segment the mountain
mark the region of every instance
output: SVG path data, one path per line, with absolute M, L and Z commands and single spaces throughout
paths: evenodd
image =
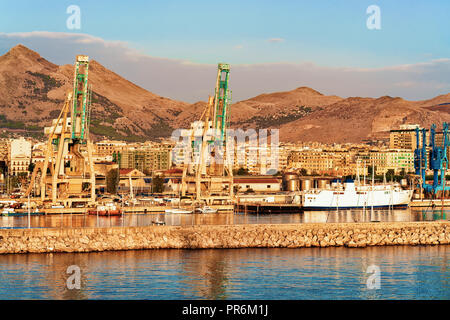
M 58 66 L 44 59 L 37 53 L 21 45 L 17 45 L 4 55 L 0 57 L 0 126 L 12 130 L 22 130 L 42 132 L 43 127 L 50 124 L 52 119 L 58 115 L 68 91 L 72 91 L 73 81 L 73 65 Z M 92 59 L 89 66 L 89 82 L 92 86 L 91 133 L 98 136 L 106 136 L 119 139 L 134 140 L 152 139 L 168 135 L 172 131 L 171 124 L 180 112 L 187 107 L 188 103 L 173 100 L 156 95 L 138 86 L 109 70 L 96 61 Z
M 378 98 L 367 98 L 353 97 L 344 99 L 316 111 L 303 118 L 288 123 L 280 127 L 280 139 L 288 141 L 316 141 L 325 143 L 340 142 L 361 142 L 365 140 L 388 139 L 390 129 L 396 129 L 403 124 L 418 124 L 427 127 L 434 123 L 440 128 L 444 121 L 450 122 L 450 113 L 443 108 L 437 107 L 431 99 L 428 103 L 409 101 L 396 97 L 385 96 Z
M 441 95 L 428 100 L 416 101 L 408 101 L 398 97 L 385 96 L 378 98 L 328 96 L 307 87 L 301 87 L 285 92 L 266 93 L 231 105 L 230 127 L 235 128 L 280 128 L 280 139 L 286 141 L 314 141 L 327 143 L 360 142 L 369 139 L 387 139 L 390 129 L 396 129 L 402 124 L 419 124 L 428 128 L 433 122 L 441 127 L 443 121 L 450 122 L 450 94 Z M 116 139 L 135 141 L 168 137 L 174 128 L 188 128 L 191 122 L 199 119 L 206 105 L 204 100 L 191 104 L 159 96 L 136 85 L 103 66 L 95 60 L 91 60 L 89 71 L 89 82 L 93 89 L 90 132 L 95 138 L 106 137 Z M 68 91 L 72 91 L 73 75 L 73 65 L 60 66 L 47 61 L 38 54 L 22 45 L 17 45 L 7 53 L 0 57 L 0 128 L 42 136 L 44 126 L 49 125 L 52 119 L 58 116 Z
M 288 123 L 303 118 L 312 113 L 322 109 L 326 106 L 343 99 L 336 96 L 326 96 L 308 87 L 300 87 L 291 91 L 266 94 L 262 94 L 247 100 L 238 102 L 232 105 L 230 121 L 231 126 L 247 128 L 250 127 L 257 128 L 278 127 L 283 124 Z
M 342 98 L 335 96 L 326 96 L 308 87 L 301 87 L 291 91 L 262 94 L 250 99 L 238 102 L 230 106 L 230 127 L 246 129 L 249 128 L 271 128 L 280 127 L 280 125 L 291 122 L 304 117 L 313 112 L 319 110 L 328 105 L 342 100 Z M 177 117 L 177 124 L 182 127 L 188 127 L 191 122 L 198 119 L 206 106 L 207 102 L 200 101 L 189 106 Z

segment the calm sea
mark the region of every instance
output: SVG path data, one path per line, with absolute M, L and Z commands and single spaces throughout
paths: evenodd
M 316 211 L 282 214 L 253 214 L 235 213 L 205 214 L 167 214 L 163 213 L 145 214 L 127 214 L 120 216 L 103 217 L 94 215 L 74 214 L 62 214 L 30 216 L 30 228 L 59 228 L 82 227 L 141 226 L 151 225 L 155 221 L 163 222 L 167 225 L 196 225 L 200 224 L 215 225 L 242 224 L 259 224 L 268 223 L 272 224 L 285 223 L 302 223 L 371 222 L 375 221 L 390 222 L 429 221 L 444 219 L 450 220 L 450 210 L 433 210 L 429 208 L 419 209 L 408 208 L 403 210 L 376 210 L 372 212 L 368 210 L 348 210 Z M 16 217 L 0 216 L 0 228 L 28 228 L 28 216 Z
M 70 253 L 0 255 L 0 299 L 450 299 L 450 289 L 448 265 L 450 246 L 436 246 L 405 246 L 354 248 L 244 249 L 192 250 L 145 250 L 74 254 Z M 67 269 L 71 265 L 79 266 L 81 273 L 81 288 L 68 290 L 66 283 L 68 278 Z M 369 267 L 379 269 L 380 289 L 369 289 L 367 285 L 369 277 L 373 276 Z

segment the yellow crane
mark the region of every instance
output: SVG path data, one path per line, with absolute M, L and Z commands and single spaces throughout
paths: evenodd
M 78 55 L 75 62 L 73 91 L 67 93 L 65 102 L 57 119 L 53 121 L 52 126 L 45 128 L 45 133 L 49 135 L 44 163 L 35 167 L 31 178 L 31 182 L 25 194 L 26 198 L 29 195 L 40 171 L 40 197 L 42 202 L 50 200 L 53 205 L 62 202 L 67 206 L 71 206 L 73 202 L 95 202 L 95 174 L 92 154 L 93 150 L 92 143 L 89 138 L 90 90 L 88 83 L 88 77 L 89 57 L 84 55 Z

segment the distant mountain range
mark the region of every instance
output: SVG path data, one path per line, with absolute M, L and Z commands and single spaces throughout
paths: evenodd
M 387 138 L 390 129 L 394 129 L 403 124 L 416 123 L 427 127 L 434 123 L 440 126 L 444 120 L 450 123 L 450 94 L 442 95 L 429 100 L 419 101 L 408 101 L 398 97 L 387 96 L 376 98 L 326 96 L 308 87 L 301 87 L 291 91 L 262 94 L 250 99 L 234 103 L 231 107 L 231 126 L 243 128 L 279 128 L 281 141 L 352 142 L 360 142 L 367 139 Z M 138 86 L 109 70 L 93 59 L 90 64 L 89 79 L 93 92 L 90 130 L 95 139 L 105 137 L 130 141 L 138 141 L 168 137 L 175 128 L 189 127 L 191 121 L 198 120 L 206 104 L 202 101 L 192 104 L 159 96 Z M 72 88 L 73 74 L 73 65 L 59 66 L 48 61 L 35 52 L 22 45 L 17 45 L 0 58 L 0 127 L 8 131 L 25 132 L 36 135 L 42 135 L 44 126 L 49 125 L 52 119 L 57 117 L 67 93 Z M 212 82 L 211 95 L 214 90 Z

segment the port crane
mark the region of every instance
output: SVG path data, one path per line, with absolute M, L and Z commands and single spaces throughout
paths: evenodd
M 436 140 L 436 125 L 434 124 L 430 127 L 429 144 L 427 145 L 426 140 L 427 136 L 426 129 L 422 128 L 423 129 L 416 128 L 416 148 L 414 152 L 414 163 L 416 175 L 420 177 L 419 187 L 423 189 L 426 192 L 434 194 L 440 191 L 444 192 L 450 190 L 450 187 L 445 185 L 445 173 L 448 167 L 448 147 L 450 143 L 449 138 L 449 127 L 448 123 L 444 122 L 442 132 L 442 141 L 439 146 Z M 427 168 L 433 170 L 433 184 L 426 184 L 426 172 Z M 427 148 L 428 145 L 429 151 Z
M 229 126 L 229 118 L 231 99 L 231 92 L 229 89 L 230 65 L 225 63 L 219 63 L 218 68 L 214 96 L 208 98 L 208 103 L 203 112 L 199 120 L 197 130 L 201 130 L 201 139 L 195 139 L 194 135 L 197 128 L 193 128 L 190 138 L 190 142 L 192 147 L 192 154 L 194 158 L 193 175 L 188 176 L 189 166 L 185 163 L 183 167 L 183 171 L 181 192 L 182 196 L 186 195 L 187 187 L 190 182 L 195 182 L 195 197 L 197 201 L 208 198 L 212 193 L 222 193 L 222 183 L 227 180 L 227 185 L 229 197 L 233 198 L 233 175 L 231 161 L 228 161 L 234 150 L 226 150 L 227 130 Z M 216 158 L 222 159 L 218 163 L 214 162 Z M 221 154 L 215 157 L 218 150 Z M 209 168 L 207 168 L 207 162 L 209 162 Z M 202 194 L 202 185 L 204 192 Z
M 91 89 L 88 83 L 89 57 L 84 55 L 77 55 L 74 67 L 73 90 L 68 92 L 63 106 L 57 119 L 53 121 L 52 126 L 45 128 L 45 133 L 49 135 L 44 163 L 36 166 L 32 174 L 31 182 L 24 196 L 29 196 L 40 170 L 40 193 L 41 201 L 51 200 L 52 205 L 62 202 L 69 206 L 74 202 L 83 202 L 91 203 L 95 201 L 95 176 L 92 152 L 92 143 L 89 138 L 89 132 L 91 93 Z

